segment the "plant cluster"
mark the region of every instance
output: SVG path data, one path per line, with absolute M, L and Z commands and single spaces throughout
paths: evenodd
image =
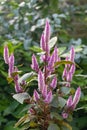
M 80 99 L 81 94 L 81 90 L 79 86 L 76 90 L 76 92 L 74 89 L 74 93 L 70 92 L 72 91 L 71 82 L 76 69 L 74 60 L 75 54 L 74 47 L 72 46 L 70 50 L 70 55 L 65 58 L 67 59 L 63 60 L 62 60 L 59 55 L 59 51 L 56 45 L 55 46 L 56 41 L 56 37 L 50 39 L 51 33 L 51 29 L 48 19 L 46 22 L 45 28 L 41 36 L 40 43 L 40 53 L 38 53 L 39 57 L 40 65 L 39 64 L 35 54 L 32 55 L 32 60 L 31 67 L 33 71 L 29 73 L 24 74 L 22 77 L 19 76 L 20 72 L 17 67 L 14 63 L 14 55 L 13 53 L 9 54 L 9 49 L 7 45 L 5 45 L 4 50 L 4 60 L 5 62 L 8 66 L 8 81 L 10 82 L 14 81 L 16 94 L 13 95 L 13 99 L 14 98 L 18 101 L 23 104 L 24 102 L 28 104 L 29 104 L 29 106 L 27 114 L 22 117 L 16 124 L 16 126 L 20 126 L 24 128 L 25 129 L 33 129 L 54 130 L 63 130 L 67 128 L 70 130 L 72 130 L 72 127 L 66 122 L 71 120 L 72 114 L 78 103 Z M 30 83 L 35 80 L 36 80 L 38 85 L 38 88 L 34 89 L 32 97 L 29 93 L 28 94 L 27 88 Z M 62 76 L 62 82 L 60 82 L 58 78 L 59 74 L 56 72 L 63 63 L 65 65 Z

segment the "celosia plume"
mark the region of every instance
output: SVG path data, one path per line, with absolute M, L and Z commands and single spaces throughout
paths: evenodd
M 44 101 L 44 102 L 49 104 L 50 102 L 51 104 L 52 98 L 52 91 L 50 90 L 47 95 Z
M 39 68 L 39 66 L 35 55 L 33 53 L 32 60 L 31 68 L 37 72 L 38 72 Z
M 8 47 L 9 46 L 5 45 L 4 50 L 4 55 L 3 53 L 4 60 L 6 64 L 9 64 L 9 52 Z
M 50 85 L 51 88 L 55 89 L 57 85 L 57 77 L 55 76 L 52 81 Z
M 38 75 L 38 87 L 39 91 L 42 91 L 45 85 L 45 82 L 44 75 L 41 70 L 39 70 Z
M 39 101 L 37 100 L 40 99 L 40 97 L 37 91 L 35 89 L 34 92 L 33 97 L 35 102 Z
M 11 77 L 13 72 L 14 72 L 14 55 L 12 53 L 9 58 L 9 77 Z

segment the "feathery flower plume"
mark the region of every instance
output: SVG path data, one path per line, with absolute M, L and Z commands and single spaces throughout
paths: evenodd
M 50 25 L 47 19 L 44 32 L 45 43 L 46 45 L 46 54 L 49 54 L 50 48 L 49 50 L 49 46 L 50 34 L 51 34 L 50 29 Z
M 5 45 L 4 50 L 4 55 L 3 53 L 4 60 L 6 64 L 9 64 L 9 52 L 8 47 L 9 46 Z
M 76 107 L 76 106 L 78 103 L 80 99 L 81 95 L 81 89 L 82 88 L 78 87 L 75 93 L 75 96 L 74 96 L 72 104 L 74 110 Z
M 75 55 L 75 51 L 73 46 L 72 45 L 70 52 L 70 61 L 74 62 Z
M 37 99 L 40 99 L 40 97 L 37 91 L 35 89 L 34 92 L 33 97 L 35 102 L 39 100 Z
M 72 96 L 69 96 L 68 101 L 67 99 L 66 105 L 68 108 L 71 107 L 73 101 L 72 100 Z
M 73 111 L 76 107 L 76 106 L 78 103 L 80 99 L 81 95 L 81 91 L 80 87 L 78 87 L 75 93 L 73 100 L 72 101 L 72 96 L 69 97 L 66 104 L 65 108 L 65 112 L 64 110 L 62 114 L 63 118 L 67 118 L 68 116 L 69 113 Z M 65 116 L 66 114 L 67 116 Z
M 42 91 L 43 92 L 41 92 L 43 97 L 46 98 L 47 94 L 47 87 L 48 86 L 44 85 Z
M 70 82 L 72 81 L 72 76 L 73 76 L 71 72 L 69 71 L 67 74 L 67 81 Z
M 45 85 L 44 76 L 44 75 L 41 70 L 39 70 L 38 75 L 38 87 L 39 91 L 43 92 L 42 91 Z
M 50 85 L 51 87 L 51 88 L 55 89 L 57 85 L 57 77 L 55 76 L 52 81 Z
M 12 53 L 9 58 L 9 77 L 11 77 L 11 75 L 14 71 L 14 57 L 13 53 Z
M 35 55 L 33 53 L 32 60 L 31 68 L 37 72 L 38 72 L 39 68 L 39 66 Z
M 50 102 L 51 104 L 52 98 L 52 91 L 50 90 L 47 95 L 44 101 L 44 102 L 49 104 Z
M 23 92 L 23 91 L 18 81 L 19 79 L 19 75 L 17 75 L 19 74 L 15 75 L 14 80 L 15 85 L 15 89 L 16 93 L 18 93 Z M 18 70 L 18 68 L 16 66 L 14 72 L 17 72 Z

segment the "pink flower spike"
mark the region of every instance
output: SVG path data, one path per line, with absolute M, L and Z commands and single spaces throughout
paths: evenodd
M 63 72 L 62 79 L 66 80 L 67 76 L 67 71 L 66 67 L 65 67 Z
M 81 96 L 81 89 L 82 88 L 78 87 L 75 93 L 75 97 L 74 95 L 72 106 L 73 104 L 73 108 L 74 110 L 79 101 Z
M 35 89 L 34 92 L 33 97 L 35 102 L 39 100 L 37 99 L 40 99 L 40 97 L 37 91 Z
M 44 102 L 49 104 L 50 102 L 51 104 L 52 98 L 52 91 L 50 90 L 47 95 L 44 101 Z
M 35 55 L 33 53 L 32 60 L 31 68 L 37 72 L 38 72 L 39 68 L 39 66 Z
M 75 55 L 75 51 L 73 46 L 72 45 L 70 52 L 70 59 L 73 63 L 74 61 Z
M 48 68 L 51 69 L 53 68 L 55 60 L 54 54 L 53 52 L 49 60 L 48 64 Z
M 50 25 L 48 21 L 49 20 L 46 20 L 45 30 L 44 31 L 45 39 L 46 45 L 49 41 L 51 32 L 50 29 Z
M 15 88 L 16 93 L 18 93 L 23 92 L 23 91 L 18 81 L 19 77 L 18 73 L 14 78 Z M 17 66 L 16 68 L 15 66 L 14 72 L 17 72 L 18 70 Z
M 55 46 L 54 50 L 53 54 L 54 52 L 55 61 L 54 59 L 55 62 L 59 61 L 58 52 L 57 46 L 56 48 Z
M 19 82 L 18 84 L 18 80 L 13 81 L 15 82 L 15 89 L 16 93 L 20 93 L 23 92 L 22 87 L 21 89 Z
M 75 64 L 72 64 L 71 69 L 70 67 L 70 71 L 73 75 L 75 71 Z
M 9 58 L 9 75 L 11 78 L 11 75 L 14 71 L 14 55 L 12 53 Z
M 42 91 L 45 85 L 44 76 L 44 75 L 41 70 L 39 70 L 38 75 L 38 87 L 39 91 L 43 92 Z
M 55 89 L 57 85 L 57 77 L 55 76 L 52 81 L 50 85 L 51 87 L 51 88 Z
M 42 34 L 40 42 L 40 46 L 45 52 L 46 48 L 44 36 L 44 34 Z
M 42 95 L 45 99 L 47 95 L 47 86 L 46 85 L 44 86 L 43 87 L 42 91 Z
M 68 68 L 70 67 L 70 64 L 66 64 L 65 67 Z M 67 56 L 65 60 L 68 61 L 70 61 L 69 57 Z
M 72 100 L 72 96 L 69 96 L 68 100 L 67 101 L 66 106 L 67 108 L 71 107 L 73 101 Z
M 4 55 L 3 53 L 4 60 L 6 64 L 9 64 L 9 52 L 8 47 L 9 46 L 5 45 L 4 50 Z
M 69 71 L 67 75 L 67 81 L 70 82 L 72 81 L 72 73 Z

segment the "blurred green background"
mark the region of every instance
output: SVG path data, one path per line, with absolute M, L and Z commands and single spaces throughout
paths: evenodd
M 58 36 L 57 45 L 59 47 L 62 54 L 60 55 L 63 59 L 69 50 L 71 45 L 75 46 L 76 53 L 75 60 L 79 67 L 78 67 L 72 82 L 72 85 L 76 86 L 81 86 L 82 92 L 82 96 L 81 100 L 78 105 L 78 109 L 74 112 L 74 119 L 72 123 L 71 123 L 73 127 L 73 130 L 87 130 L 87 0 L 33 0 L 0 0 L 0 130 L 19 130 L 18 128 L 14 128 L 14 124 L 18 121 L 18 119 L 25 113 L 22 111 L 25 105 L 21 105 L 16 101 L 12 98 L 12 94 L 15 93 L 13 84 L 8 84 L 6 77 L 7 77 L 7 72 L 8 68 L 3 59 L 3 50 L 4 44 L 8 44 L 9 48 L 10 48 L 10 52 L 14 51 L 15 57 L 15 64 L 19 66 L 19 70 L 23 70 L 22 74 L 30 71 L 31 57 L 32 54 L 35 50 L 32 48 L 34 45 L 39 46 L 40 38 L 42 32 L 45 24 L 46 18 L 50 20 L 52 36 Z M 31 47 L 32 49 L 29 48 Z

